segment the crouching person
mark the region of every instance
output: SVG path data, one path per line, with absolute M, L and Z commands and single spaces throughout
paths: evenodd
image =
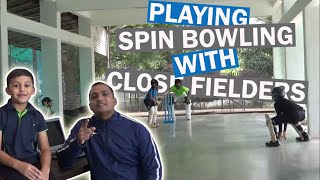
M 286 124 L 287 123 L 291 124 L 296 131 L 299 135 L 300 136 L 295 139 L 298 141 L 309 141 L 310 138 L 308 134 L 299 123 L 305 119 L 305 111 L 302 107 L 291 101 L 285 98 L 285 93 L 283 89 L 279 87 L 275 87 L 272 91 L 272 97 L 275 102 L 274 105 L 275 110 L 277 115 L 271 119 L 267 114 L 265 115 L 266 119 L 266 124 L 268 128 L 271 137 L 271 141 L 270 142 L 266 142 L 266 146 L 271 147 L 275 147 L 280 146 L 280 142 L 278 138 L 281 138 L 283 137 L 281 126 L 282 128 L 282 124 Z M 279 135 L 277 139 L 275 130 L 275 126 L 276 126 L 279 125 Z M 286 130 L 286 125 L 285 128 Z

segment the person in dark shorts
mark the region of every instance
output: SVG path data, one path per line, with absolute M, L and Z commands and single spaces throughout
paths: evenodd
M 282 133 L 282 124 L 284 124 L 284 131 L 286 131 L 286 124 L 288 123 L 292 125 L 295 130 L 296 130 L 300 137 L 295 138 L 298 141 L 309 141 L 310 138 L 308 134 L 299 123 L 305 119 L 305 111 L 302 107 L 291 101 L 285 98 L 285 93 L 283 89 L 279 87 L 275 87 L 272 91 L 272 97 L 275 102 L 274 105 L 275 110 L 277 114 L 275 117 L 271 118 L 266 114 L 265 116 L 266 118 L 266 124 L 268 128 L 271 137 L 271 141 L 265 143 L 267 147 L 275 147 L 280 146 L 280 143 L 279 139 L 283 139 L 281 138 L 286 135 Z M 276 136 L 275 128 L 278 124 L 279 128 L 279 137 Z

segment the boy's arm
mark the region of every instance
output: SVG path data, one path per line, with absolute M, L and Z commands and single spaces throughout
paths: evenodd
M 44 179 L 48 179 L 49 177 L 50 168 L 51 162 L 51 152 L 48 140 L 48 137 L 46 131 L 41 131 L 43 132 L 39 132 L 38 135 L 39 149 L 41 154 L 40 157 L 41 165 L 41 169 L 42 175 Z
M 284 123 L 284 132 L 286 132 L 287 128 L 287 123 Z
M 286 133 L 287 127 L 287 123 L 284 123 L 284 130 L 283 135 L 283 139 L 286 140 Z
M 190 89 L 184 86 L 185 92 L 186 90 L 187 98 L 191 97 L 190 96 Z
M 83 121 L 79 121 L 72 129 L 70 134 L 68 138 L 65 142 L 63 146 L 57 150 L 56 155 L 57 153 L 58 164 L 60 168 L 71 168 L 74 162 L 81 153 L 83 151 L 83 147 L 85 147 L 86 143 L 83 145 L 79 144 L 77 138 L 80 129 L 81 123 Z
M 19 165 L 19 160 L 18 160 L 14 158 L 13 158 L 3 151 L 2 150 L 1 148 L 0 151 L 0 164 L 2 164 L 9 167 L 16 169 L 17 169 L 18 163 Z M 2 131 L 0 131 L 0 147 L 2 147 Z
M 279 126 L 279 139 L 281 140 L 286 139 L 286 135 L 287 123 L 281 123 Z M 282 126 L 284 126 L 284 131 L 282 131 Z
M 275 103 L 274 106 L 277 116 L 281 115 L 281 112 L 278 106 L 279 106 L 279 105 Z
M 189 96 L 190 98 L 190 92 L 189 88 L 188 88 L 184 86 L 183 88 L 186 94 L 185 101 L 186 104 L 189 104 L 190 103 L 189 99 L 190 100 Z
M 14 158 L 13 158 L 6 153 L 0 149 L 0 164 L 2 164 L 8 167 L 15 169 L 19 172 L 26 177 L 30 179 L 40 179 L 41 177 L 41 171 L 32 165 L 18 160 Z M 0 148 L 2 144 L 2 131 L 0 131 Z
M 187 89 L 187 96 L 186 97 L 188 101 L 190 96 L 190 91 L 187 87 L 186 91 Z
M 279 133 L 282 133 L 282 129 L 283 123 L 279 124 Z

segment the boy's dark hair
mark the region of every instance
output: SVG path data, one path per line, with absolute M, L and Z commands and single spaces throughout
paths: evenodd
M 25 69 L 16 69 L 12 70 L 7 76 L 7 80 L 6 78 L 7 83 L 7 87 L 8 87 L 12 79 L 17 78 L 15 77 L 25 76 L 30 77 L 32 81 L 33 85 L 34 84 L 34 80 L 33 76 L 31 72 Z
M 109 87 L 110 91 L 111 90 L 113 98 L 114 96 L 114 90 L 107 84 L 103 82 L 97 82 L 91 85 L 91 89 L 95 86 L 100 85 L 107 85 L 105 86 Z M 90 94 L 91 90 L 90 90 L 89 94 L 89 98 L 90 98 Z
M 181 79 L 176 79 L 175 82 L 175 84 L 179 84 L 178 83 L 182 84 L 182 83 Z
M 156 79 L 152 79 L 151 82 L 151 84 L 155 84 L 158 85 L 158 81 Z

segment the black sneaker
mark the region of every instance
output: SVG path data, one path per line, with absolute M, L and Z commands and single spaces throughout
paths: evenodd
M 276 147 L 280 146 L 280 141 L 278 139 L 274 142 L 270 141 L 271 142 L 267 142 L 264 144 L 268 147 Z
M 309 135 L 305 135 L 303 140 L 302 141 L 301 137 L 297 137 L 296 140 L 300 142 L 306 142 L 310 140 L 310 139 Z

